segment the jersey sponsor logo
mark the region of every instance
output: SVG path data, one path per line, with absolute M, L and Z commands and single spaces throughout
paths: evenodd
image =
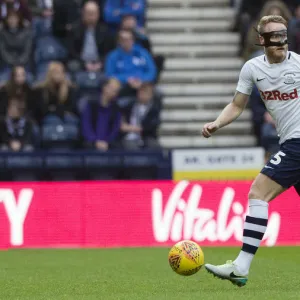
M 264 91 L 259 90 L 261 97 L 264 100 L 277 100 L 284 101 L 296 99 L 298 98 L 298 93 L 297 89 L 295 89 L 290 93 L 281 93 L 281 92 L 277 90 L 271 91 Z

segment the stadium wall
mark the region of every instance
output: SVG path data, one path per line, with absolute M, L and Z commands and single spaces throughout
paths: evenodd
M 197 241 L 203 246 L 233 246 L 240 245 L 244 217 L 247 211 L 247 193 L 251 183 L 247 181 L 206 182 L 172 181 L 114 181 L 110 182 L 88 182 L 0 183 L 0 249 L 14 248 L 91 247 L 131 247 L 168 246 L 182 239 L 191 239 Z M 270 216 L 268 228 L 264 238 L 263 244 L 267 246 L 300 244 L 300 220 L 299 216 L 300 208 L 300 201 L 295 191 L 291 189 L 274 201 L 270 207 Z

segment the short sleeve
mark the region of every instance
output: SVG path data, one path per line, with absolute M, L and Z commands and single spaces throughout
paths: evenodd
M 253 82 L 251 74 L 251 69 L 249 65 L 249 63 L 245 63 L 241 70 L 239 77 L 239 79 L 236 90 L 244 94 L 250 95 L 252 92 L 253 86 Z

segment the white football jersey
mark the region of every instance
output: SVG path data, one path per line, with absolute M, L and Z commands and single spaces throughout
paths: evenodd
M 300 55 L 288 50 L 286 59 L 282 63 L 274 64 L 269 64 L 265 55 L 256 57 L 246 62 L 241 70 L 237 87 L 237 91 L 250 96 L 254 84 L 256 85 L 264 102 L 267 109 L 275 121 L 278 134 L 280 138 L 280 144 L 289 139 L 296 138 L 300 138 L 300 59 Z

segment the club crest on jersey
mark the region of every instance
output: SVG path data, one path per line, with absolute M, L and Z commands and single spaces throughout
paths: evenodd
M 298 93 L 297 89 L 294 89 L 292 92 L 288 93 L 281 93 L 281 92 L 277 90 L 269 91 L 263 91 L 259 90 L 261 97 L 264 100 L 278 100 L 282 101 L 293 100 L 298 98 Z
M 284 81 L 285 84 L 293 84 L 295 83 L 295 79 L 294 78 L 296 75 L 293 73 L 285 73 L 284 76 L 285 80 Z

